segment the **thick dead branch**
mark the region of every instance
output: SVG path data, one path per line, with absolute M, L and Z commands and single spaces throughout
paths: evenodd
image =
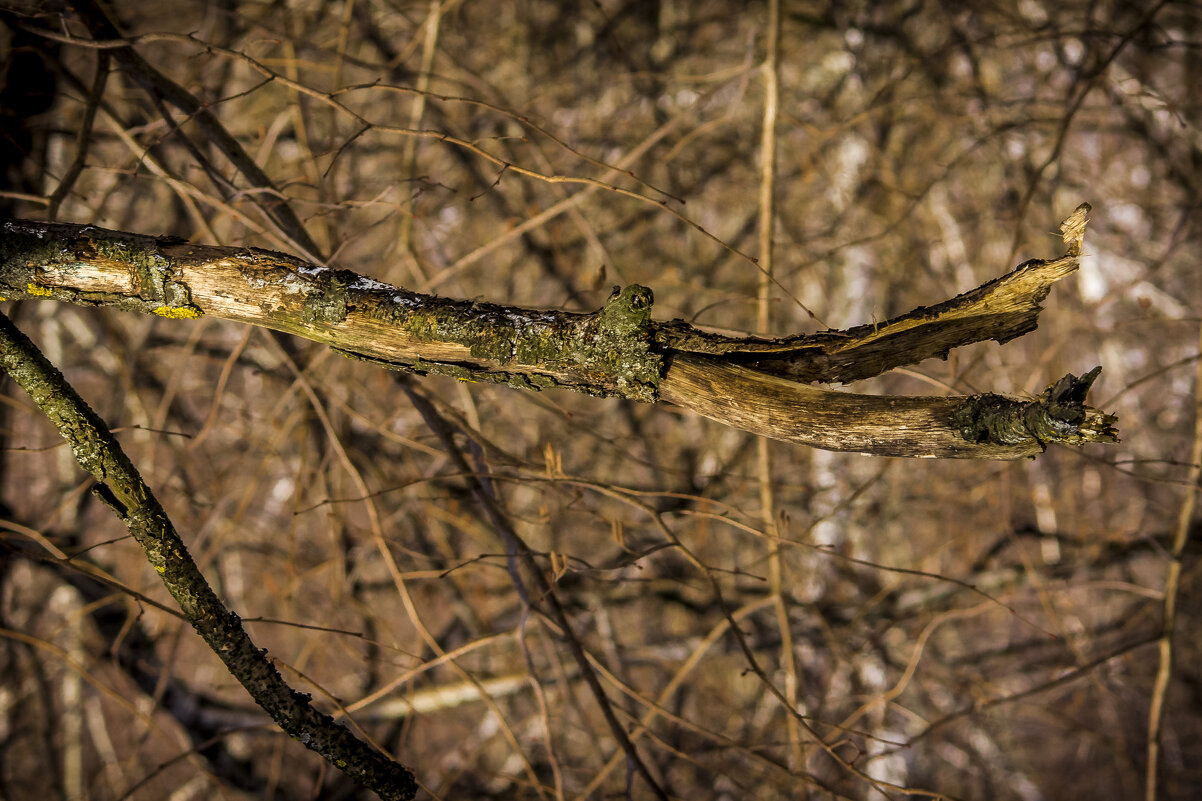
M 1051 283 L 1076 270 L 1089 208 L 1085 203 L 1061 227 L 1068 253 L 1055 261 L 1029 261 L 1007 275 L 936 306 L 920 308 L 884 323 L 777 340 L 717 336 L 678 321 L 652 322 L 652 291 L 636 284 L 615 292 L 599 311 L 589 314 L 512 307 L 420 295 L 344 270 L 333 270 L 279 253 L 251 248 L 215 247 L 73 224 L 9 221 L 0 226 L 0 294 L 7 298 L 45 298 L 185 319 L 209 315 L 299 335 L 384 367 L 536 389 L 555 387 L 649 402 L 664 400 L 757 434 L 832 449 L 884 455 L 1009 459 L 1038 454 L 1050 443 L 1115 442 L 1114 418 L 1083 405 L 1085 393 L 1097 373 L 1062 378 L 1037 399 L 990 395 L 951 397 L 874 397 L 816 389 L 801 382 L 851 381 L 987 339 L 1004 342 L 1033 329 Z

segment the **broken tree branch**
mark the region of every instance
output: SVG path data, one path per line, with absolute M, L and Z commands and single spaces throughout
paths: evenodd
M 828 449 L 884 455 L 1008 459 L 1039 454 L 1050 443 L 1116 442 L 1115 418 L 1084 405 L 1085 394 L 1098 372 L 1063 377 L 1037 398 L 982 395 L 951 397 L 868 396 L 818 389 L 804 382 L 847 382 L 948 353 L 952 348 L 988 339 L 1004 342 L 1036 328 L 1040 305 L 1053 282 L 1077 269 L 1089 207 L 1084 203 L 1061 226 L 1067 254 L 1053 261 L 1028 261 L 1005 276 L 932 307 L 922 307 L 883 323 L 778 339 L 723 337 L 683 323 L 652 321 L 652 291 L 636 284 L 615 292 L 599 311 L 588 314 L 505 306 L 421 295 L 345 270 L 328 269 L 281 253 L 261 249 L 196 245 L 177 239 L 118 232 L 92 226 L 12 220 L 0 224 L 0 294 L 5 298 L 44 298 L 184 319 L 208 315 L 290 333 L 329 345 L 346 355 L 395 369 L 501 383 L 525 389 L 561 388 L 647 402 L 666 401 L 756 434 Z

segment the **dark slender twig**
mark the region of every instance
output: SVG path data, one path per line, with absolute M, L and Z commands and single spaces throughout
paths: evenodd
M 272 221 L 302 250 L 316 260 L 321 260 L 321 251 L 289 204 L 276 189 L 270 178 L 220 122 L 205 104 L 152 66 L 131 46 L 109 49 L 128 76 L 152 97 L 161 98 L 192 117 L 205 134 L 243 176 L 255 187 L 270 191 L 254 193 L 255 200 Z M 123 38 L 116 26 L 99 5 L 91 0 L 81 0 L 72 6 L 84 21 L 93 37 L 104 40 L 114 40 Z
M 444 419 L 431 402 L 413 388 L 407 377 L 397 376 L 397 382 L 428 426 L 438 438 L 458 470 L 463 474 L 474 496 L 483 509 L 490 523 L 506 545 L 507 552 L 517 554 L 535 586 L 537 600 L 543 600 L 551 618 L 560 629 L 581 674 L 596 700 L 613 736 L 627 756 L 628 769 L 637 772 L 646 782 L 657 798 L 667 801 L 668 796 L 655 779 L 617 717 L 607 696 L 553 588 L 535 559 L 535 554 L 516 531 L 479 473 L 472 469 L 455 440 L 453 426 Z M 523 592 L 520 577 L 513 575 L 519 591 Z
M 75 157 L 49 199 L 47 219 L 55 221 L 62 202 L 73 187 L 85 166 L 96 114 L 100 106 L 109 73 L 110 55 L 107 51 L 99 51 L 97 56 L 96 73 L 86 101 L 84 113 L 77 136 Z
M 97 480 L 96 493 L 120 516 L 190 623 L 252 697 L 288 735 L 301 742 L 387 801 L 410 801 L 418 790 L 412 772 L 364 743 L 329 716 L 313 707 L 308 696 L 289 687 L 270 660 L 249 638 L 238 615 L 226 608 L 203 576 L 162 507 L 106 425 L 42 353 L 7 317 L 0 313 L 0 366 L 27 392 L 68 443 L 78 463 Z
M 982 701 L 973 702 L 930 723 L 923 729 L 905 742 L 903 748 L 908 749 L 930 736 L 936 731 L 959 719 L 994 708 L 1016 702 L 1074 681 L 1110 661 L 1125 655 L 1137 649 L 1158 642 L 1159 634 L 1146 634 L 1133 641 L 1122 645 L 1110 651 L 1058 674 L 1048 680 L 1034 686 L 1008 694 Z

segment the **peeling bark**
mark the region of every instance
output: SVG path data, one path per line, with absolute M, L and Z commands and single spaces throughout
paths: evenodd
M 1067 375 L 1035 400 L 991 395 L 959 397 L 875 397 L 817 389 L 806 382 L 848 382 L 947 353 L 953 348 L 990 338 L 1003 343 L 1034 329 L 1050 284 L 1076 270 L 1090 206 L 1083 204 L 1061 226 L 1067 253 L 1054 261 L 1029 260 L 1005 276 L 932 307 L 922 307 L 883 323 L 778 339 L 724 337 L 683 323 L 652 321 L 652 290 L 636 285 L 616 290 L 601 309 L 589 314 L 523 308 L 421 295 L 344 270 L 334 270 L 269 250 L 201 245 L 74 224 L 10 221 L 0 224 L 0 294 L 5 298 L 44 298 L 187 319 L 206 315 L 271 328 L 327 344 L 346 355 L 390 368 L 508 384 L 523 389 L 559 388 L 648 402 L 667 401 L 757 434 L 824 448 L 887 455 L 1008 459 L 1038 454 L 1050 443 L 1116 442 L 1115 419 L 1084 405 L 1085 394 L 1100 367 L 1080 379 Z
M 862 325 L 844 330 L 775 339 L 727 337 L 700 331 L 678 320 L 662 325 L 656 329 L 656 343 L 666 349 L 713 356 L 766 373 L 805 382 L 844 383 L 875 376 L 894 368 L 935 357 L 944 358 L 955 347 L 992 339 L 1001 344 L 1034 330 L 1051 284 L 1078 269 L 1081 243 L 1091 207 L 1084 203 L 1060 226 L 1068 253 L 1053 261 L 1029 260 L 1006 275 L 936 305 L 918 308 L 885 322 Z

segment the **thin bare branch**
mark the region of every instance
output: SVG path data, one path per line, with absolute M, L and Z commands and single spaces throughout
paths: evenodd
M 1180 592 L 1182 563 L 1197 502 L 1199 486 L 1202 475 L 1202 359 L 1198 359 L 1194 384 L 1194 434 L 1190 454 L 1190 465 L 1187 476 L 1188 486 L 1184 493 L 1173 530 L 1172 548 L 1164 586 L 1163 615 L 1161 632 L 1158 642 L 1158 666 L 1151 696 L 1148 717 L 1147 764 L 1145 782 L 1145 801 L 1157 801 L 1162 729 L 1166 700 L 1173 674 L 1178 601 Z M 1198 351 L 1202 356 L 1202 328 L 1199 328 Z

